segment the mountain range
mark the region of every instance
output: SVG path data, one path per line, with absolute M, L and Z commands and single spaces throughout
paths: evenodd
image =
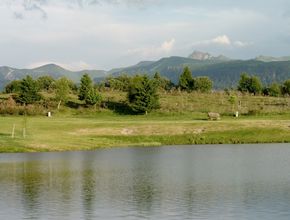
M 225 88 L 236 87 L 238 81 L 242 72 L 246 72 L 252 75 L 258 76 L 264 84 L 269 84 L 273 82 L 278 82 L 278 83 L 290 78 L 290 57 L 281 57 L 259 56 L 253 59 L 247 60 L 237 60 L 231 59 L 222 55 L 214 56 L 208 53 L 197 51 L 195 51 L 187 57 L 181 57 L 175 56 L 162 58 L 157 61 L 142 61 L 135 65 L 124 68 L 113 69 L 109 71 L 101 70 L 93 70 L 71 71 L 63 68 L 54 64 L 50 64 L 32 69 L 20 69 L 4 66 L 0 67 L 0 91 L 10 81 L 23 78 L 28 74 L 34 77 L 49 75 L 55 78 L 58 78 L 62 76 L 68 77 L 75 82 L 79 82 L 80 78 L 84 73 L 88 73 L 95 81 L 99 81 L 110 75 L 115 76 L 125 73 L 131 75 L 138 73 L 145 73 L 151 75 L 157 72 L 168 78 L 176 84 L 180 75 L 184 67 L 187 66 L 191 69 L 193 76 L 209 76 L 213 80 L 215 89 L 221 89 Z

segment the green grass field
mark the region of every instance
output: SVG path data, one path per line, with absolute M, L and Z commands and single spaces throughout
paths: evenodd
M 0 152 L 28 152 L 51 151 L 86 150 L 109 147 L 136 146 L 151 146 L 193 144 L 219 144 L 242 143 L 274 143 L 290 142 L 290 115 L 289 98 L 279 98 L 244 96 L 238 96 L 236 105 L 229 103 L 227 95 L 220 93 L 209 94 L 185 93 L 177 93 L 173 94 L 161 94 L 161 108 L 147 115 L 131 116 L 117 111 L 114 106 L 107 109 L 74 109 L 63 106 L 59 112 L 53 109 L 53 117 L 49 118 L 44 115 L 40 116 L 0 116 Z M 125 100 L 125 94 L 115 92 L 105 93 L 104 100 L 108 100 L 113 103 Z M 218 121 L 208 121 L 206 113 L 210 111 L 222 113 L 222 119 Z M 238 109 L 242 114 L 240 118 L 234 118 L 231 114 Z M 14 139 L 11 135 L 15 125 Z M 26 136 L 23 135 L 23 128 L 26 128 Z
M 149 116 L 146 119 L 145 116 L 107 116 L 102 114 L 98 117 L 85 118 L 67 117 L 26 117 L 26 136 L 23 138 L 24 117 L 0 117 L 0 152 L 27 152 L 50 151 L 83 150 L 87 150 L 99 148 L 119 146 L 154 146 L 180 144 L 208 144 L 241 143 L 290 142 L 290 120 L 271 119 L 267 119 L 256 117 L 247 117 L 236 119 L 228 118 L 224 118 L 220 121 L 195 120 L 193 116 L 187 120 L 167 117 L 159 119 Z M 14 138 L 12 138 L 12 131 L 15 124 L 15 131 Z

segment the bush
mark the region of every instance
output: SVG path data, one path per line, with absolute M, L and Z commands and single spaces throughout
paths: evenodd
M 213 82 L 207 77 L 197 77 L 193 79 L 193 90 L 198 91 L 203 93 L 210 92 L 212 90 Z
M 15 101 L 12 97 L 9 97 L 8 99 L 0 103 L 0 114 L 17 115 L 19 114 L 19 110 L 20 110 Z
M 241 74 L 240 81 L 239 80 L 238 90 L 242 92 L 247 92 L 256 95 L 256 94 L 260 94 L 262 90 L 262 86 L 261 82 L 259 78 L 255 76 L 250 76 L 246 73 L 242 73 L 244 74 Z
M 274 83 L 268 87 L 265 87 L 263 90 L 263 95 L 269 96 L 278 97 L 281 95 L 281 86 L 279 84 L 275 83 Z
M 102 98 L 100 94 L 98 94 L 95 88 L 91 88 L 89 91 L 85 100 L 85 103 L 88 105 L 93 105 L 100 104 L 102 100 Z
M 290 95 L 290 79 L 288 80 L 287 80 L 283 83 L 282 87 L 282 91 L 283 95 Z

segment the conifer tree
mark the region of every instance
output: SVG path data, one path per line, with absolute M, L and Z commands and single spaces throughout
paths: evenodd
M 185 67 L 182 74 L 180 75 L 179 80 L 179 86 L 181 90 L 185 90 L 189 92 L 192 90 L 193 82 L 192 74 L 189 68 L 190 67 Z
M 136 76 L 130 86 L 128 93 L 128 100 L 130 104 L 129 104 L 133 112 L 139 114 L 146 114 L 152 110 L 155 109 L 159 107 L 159 98 L 157 92 L 157 88 L 156 84 L 154 80 L 150 80 L 147 76 Z
M 91 79 L 89 75 L 88 74 L 84 74 L 81 79 L 81 83 L 79 91 L 79 100 L 84 100 L 86 99 L 88 95 L 90 90 L 93 88 L 93 84 Z
M 93 87 L 93 83 L 89 75 L 88 74 L 84 74 L 81 79 L 81 84 L 79 92 L 79 100 L 81 100 L 85 101 L 86 105 L 94 105 L 101 101 L 101 95 L 97 93 L 96 89 Z

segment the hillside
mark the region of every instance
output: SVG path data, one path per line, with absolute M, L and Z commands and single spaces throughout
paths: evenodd
M 47 75 L 49 75 L 55 78 L 58 78 L 64 76 L 74 81 L 74 82 L 78 82 L 84 73 L 88 73 L 92 78 L 103 77 L 106 75 L 106 71 L 100 70 L 91 70 L 73 71 L 67 70 L 61 67 L 54 64 L 50 64 L 32 69 L 18 69 L 6 66 L 0 67 L 0 90 L 2 90 L 5 85 L 10 81 L 24 78 L 26 75 L 30 75 L 36 78 L 40 76 Z
M 177 84 L 180 75 L 185 66 L 189 66 L 192 72 L 193 76 L 209 76 L 214 82 L 214 86 L 216 89 L 220 89 L 232 87 L 236 87 L 241 73 L 246 72 L 250 74 L 259 76 L 264 84 L 269 84 L 273 82 L 281 82 L 290 78 L 290 61 L 278 61 L 266 62 L 255 60 L 233 60 L 223 61 L 215 59 L 198 60 L 189 58 L 177 57 L 171 57 L 167 58 L 163 58 L 153 63 L 148 63 L 148 65 L 138 66 L 138 65 L 111 72 L 112 75 L 118 75 L 122 73 L 132 74 L 139 73 L 147 73 L 151 75 L 157 72 L 159 72 Z
M 255 60 L 266 62 L 282 61 L 290 61 L 290 56 L 276 57 L 268 56 L 264 56 L 263 55 L 256 57 Z
M 88 73 L 96 82 L 102 80 L 109 75 L 116 76 L 125 73 L 131 75 L 138 73 L 153 75 L 156 71 L 168 78 L 176 84 L 184 67 L 187 66 L 191 69 L 193 76 L 209 76 L 214 82 L 214 86 L 216 89 L 220 89 L 232 87 L 236 87 L 237 83 L 242 72 L 246 72 L 250 74 L 259 76 L 264 84 L 269 84 L 273 82 L 277 82 L 279 83 L 290 78 L 290 61 L 285 57 L 279 58 L 262 56 L 249 60 L 233 60 L 222 55 L 216 56 L 212 56 L 211 54 L 197 51 L 195 51 L 187 57 L 181 57 L 175 56 L 162 58 L 157 61 L 142 61 L 135 65 L 124 68 L 119 68 L 113 69 L 107 72 L 103 70 L 94 70 L 70 71 L 54 64 L 50 64 L 32 69 L 18 69 L 6 66 L 0 67 L 0 91 L 10 80 L 20 79 L 29 74 L 35 77 L 46 75 L 50 75 L 56 78 L 63 76 L 67 77 L 75 82 L 79 82 L 80 78 L 84 73 Z
M 171 57 L 163 58 L 155 62 L 149 62 L 151 61 L 143 62 L 143 65 L 138 64 L 130 67 L 115 70 L 111 70 L 109 73 L 113 75 L 118 75 L 122 73 L 132 74 L 139 73 L 145 73 L 152 74 L 156 72 L 158 72 L 157 71 L 173 80 L 178 75 L 180 70 L 181 70 L 186 66 L 188 66 L 193 70 L 208 66 L 215 64 L 224 62 L 224 61 L 208 59 L 206 60 L 200 60 L 189 58 L 174 56 Z

